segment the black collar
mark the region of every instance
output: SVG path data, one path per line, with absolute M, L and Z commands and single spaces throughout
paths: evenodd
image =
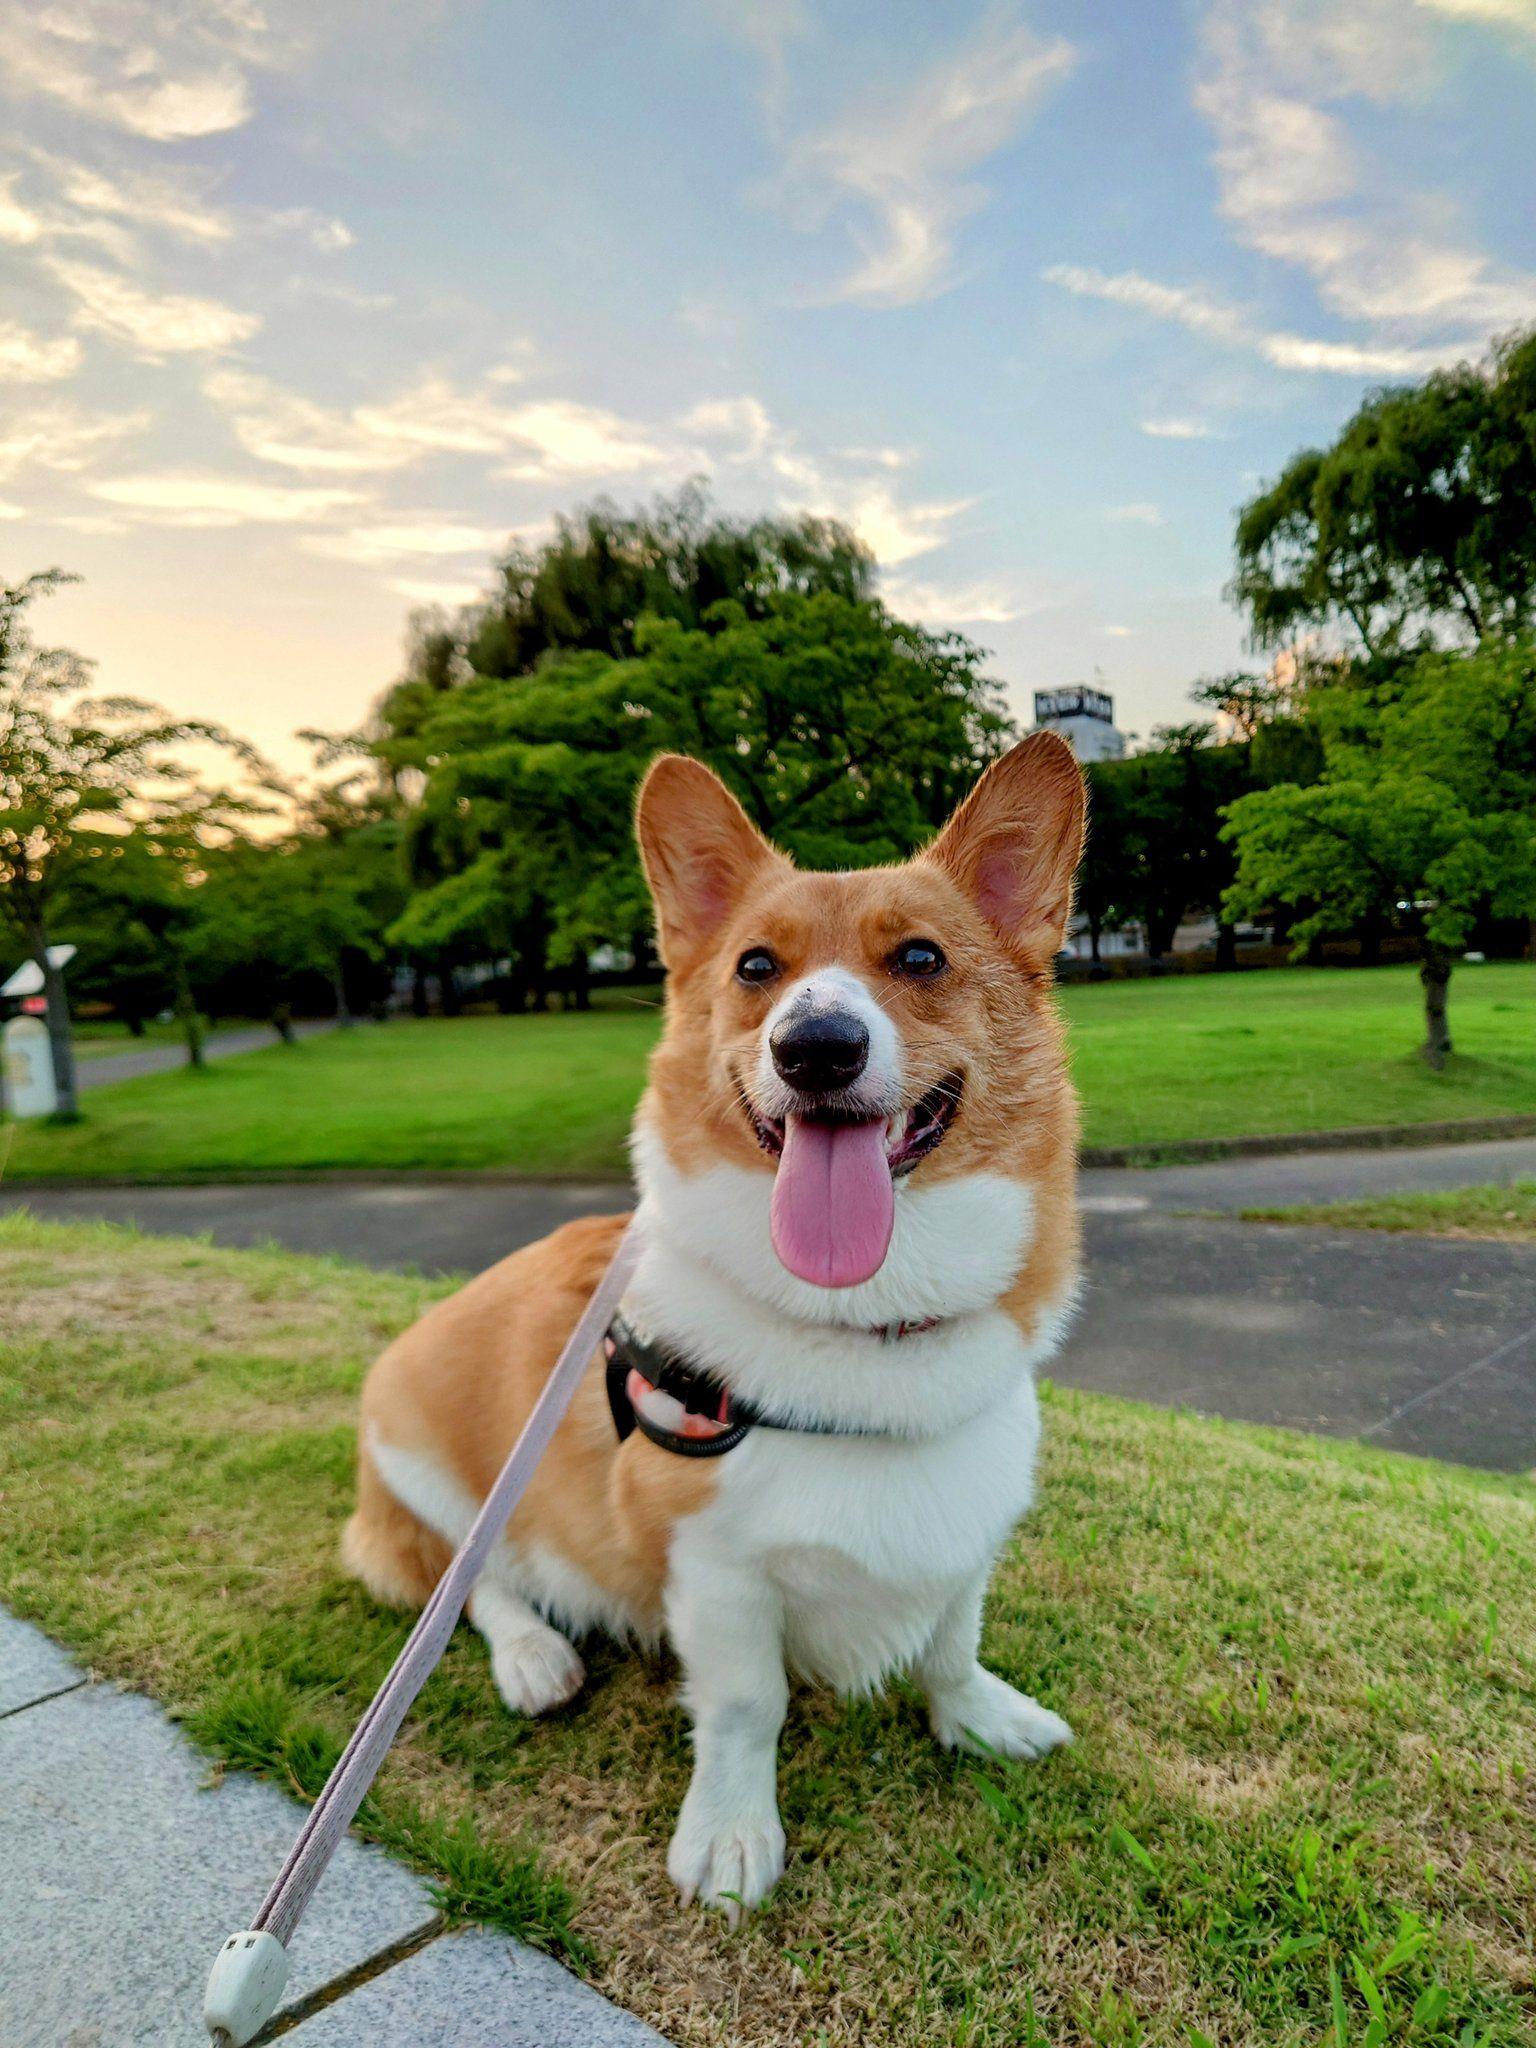
M 616 1430 L 621 1443 L 636 1427 L 655 1444 L 677 1455 L 696 1458 L 720 1456 L 740 1443 L 752 1427 L 819 1435 L 867 1437 L 890 1433 L 827 1422 L 792 1422 L 769 1416 L 729 1389 L 717 1375 L 670 1350 L 640 1337 L 622 1316 L 615 1316 L 604 1340 L 607 1394 Z M 877 1334 L 890 1339 L 934 1328 L 937 1318 L 884 1326 Z M 667 1400 L 676 1404 L 676 1410 L 665 1410 Z

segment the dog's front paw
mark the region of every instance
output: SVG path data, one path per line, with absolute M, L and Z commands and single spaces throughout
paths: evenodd
M 930 1699 L 930 1717 L 934 1735 L 943 1746 L 1023 1760 L 1035 1760 L 1073 1741 L 1073 1731 L 1064 1719 L 978 1665 L 964 1683 Z
M 541 1625 L 498 1643 L 493 1649 L 492 1666 L 496 1687 L 506 1705 L 514 1712 L 536 1717 L 568 1703 L 581 1688 L 585 1675 L 581 1657 L 568 1640 L 555 1629 Z
M 727 1818 L 709 1817 L 686 1798 L 668 1852 L 667 1868 L 685 1906 L 697 1900 L 722 1909 L 732 1930 L 740 1925 L 744 1913 L 762 1901 L 784 1870 L 785 1836 L 776 1811 L 749 1812 Z

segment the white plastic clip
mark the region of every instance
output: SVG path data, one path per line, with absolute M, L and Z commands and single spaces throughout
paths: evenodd
M 232 2048 L 244 2048 L 273 2015 L 285 1989 L 289 1968 L 287 1951 L 272 1934 L 262 1931 L 242 1931 L 230 1936 L 219 1951 L 211 1971 L 205 1995 L 204 2019 L 210 2035 L 216 2042 L 221 2034 Z

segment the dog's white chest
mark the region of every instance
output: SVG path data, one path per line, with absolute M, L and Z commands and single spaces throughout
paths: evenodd
M 863 1690 L 919 1654 L 945 1606 L 986 1570 L 1030 1499 L 1039 1420 L 1032 1383 L 1024 1377 L 996 1407 L 943 1437 L 916 1443 L 759 1430 L 723 1460 L 722 1482 L 710 1507 L 679 1525 L 675 1540 L 692 1564 L 750 1571 L 771 1583 L 780 1601 L 786 1656 L 797 1669 L 847 1690 Z

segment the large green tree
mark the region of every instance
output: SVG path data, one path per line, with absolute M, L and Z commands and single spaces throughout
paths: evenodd
M 1257 642 L 1270 646 L 1318 629 L 1342 634 L 1345 647 L 1373 661 L 1390 660 L 1425 640 L 1464 645 L 1521 632 L 1536 613 L 1536 331 L 1513 337 L 1496 348 L 1489 365 L 1464 364 L 1435 373 L 1418 386 L 1380 391 L 1365 402 L 1328 448 L 1303 451 L 1240 511 L 1233 596 L 1246 609 Z
M 1311 783 L 1284 783 L 1243 796 L 1228 811 L 1227 835 L 1235 848 L 1238 872 L 1226 898 L 1229 914 L 1264 916 L 1278 904 L 1301 907 L 1293 930 L 1299 951 L 1323 933 L 1375 920 L 1418 941 L 1425 1006 L 1424 1058 L 1438 1070 L 1452 1049 L 1446 1003 L 1453 965 L 1480 916 L 1536 914 L 1536 646 L 1528 639 L 1489 641 L 1473 653 L 1431 652 L 1413 664 L 1400 688 L 1366 693 L 1346 684 L 1314 694 L 1313 711 L 1322 749 L 1322 771 Z
M 439 696 L 435 713 L 411 733 L 389 735 L 377 744 L 391 774 L 418 773 L 424 792 L 406 827 L 415 892 L 392 936 L 410 951 L 509 956 L 517 973 L 536 981 L 546 962 L 579 975 L 588 950 L 603 940 L 643 939 L 650 921 L 629 828 L 633 789 L 655 751 L 675 747 L 712 763 L 767 833 L 813 865 L 854 866 L 898 858 L 924 841 L 1010 732 L 998 694 L 969 643 L 894 619 L 875 599 L 781 590 L 755 617 L 733 600 L 715 606 L 697 627 L 658 617 L 640 622 L 634 657 L 618 661 L 590 651 L 551 657 L 529 676 L 476 676 Z

